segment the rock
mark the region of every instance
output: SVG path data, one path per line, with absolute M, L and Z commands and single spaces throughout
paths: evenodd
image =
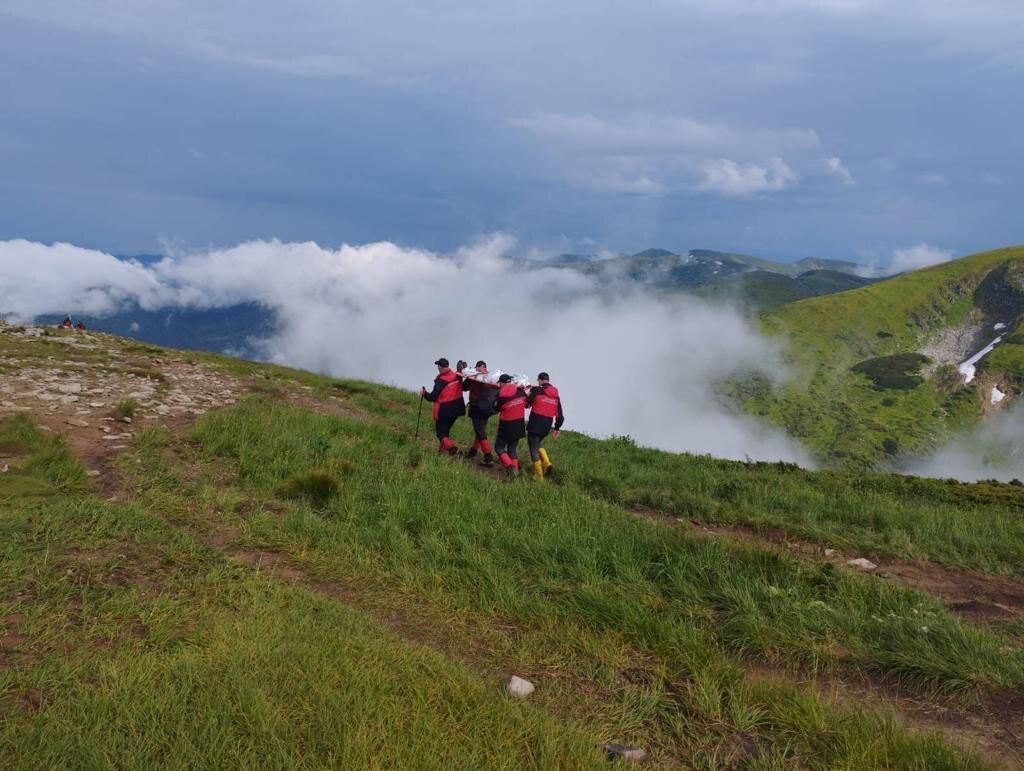
M 613 743 L 602 745 L 602 749 L 610 759 L 621 759 L 627 762 L 636 763 L 640 763 L 644 761 L 648 758 L 648 752 L 641 748 L 627 746 Z
M 13 409 L 16 407 L 15 403 L 10 401 L 5 400 L 0 403 L 0 407 L 7 409 Z
M 131 424 L 133 419 L 129 416 L 123 416 L 121 419 L 123 423 Z
M 519 698 L 526 698 L 534 692 L 535 688 L 533 684 L 528 681 L 517 676 L 513 675 L 509 680 L 506 687 L 508 693 Z
M 86 476 L 89 477 L 99 477 L 101 474 L 101 472 L 97 470 L 90 470 L 86 472 Z
M 84 428 L 89 427 L 89 423 L 87 421 L 76 418 L 68 418 L 66 421 L 68 425 Z
M 824 556 L 828 558 L 835 556 L 837 550 L 825 548 L 824 552 Z
M 90 402 L 88 407 L 95 409 L 103 408 L 106 405 L 102 402 Z
M 10 468 L 9 464 L 4 463 L 0 469 L 0 473 L 8 473 L 10 469 Z
M 847 562 L 848 566 L 854 567 L 863 572 L 869 572 L 874 570 L 878 567 L 876 564 L 864 558 L 855 558 L 857 559 L 852 559 Z
M 82 392 L 82 383 L 72 382 L 68 383 L 60 384 L 57 390 L 63 394 L 78 394 Z

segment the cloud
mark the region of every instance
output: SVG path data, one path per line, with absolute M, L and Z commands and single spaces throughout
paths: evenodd
M 511 124 L 536 136 L 559 154 L 564 164 L 566 180 L 577 186 L 599 191 L 652 193 L 686 189 L 712 192 L 727 196 L 746 196 L 757 192 L 776 191 L 796 183 L 800 176 L 778 154 L 784 152 L 804 152 L 815 148 L 821 143 L 815 131 L 808 129 L 744 129 L 701 121 L 690 117 L 647 113 L 603 118 L 588 114 L 535 113 L 512 120 Z
M 749 196 L 759 192 L 777 191 L 796 183 L 799 178 L 795 171 L 780 158 L 772 158 L 766 166 L 752 163 L 740 164 L 730 159 L 721 158 L 703 162 L 700 166 L 704 179 L 699 185 L 700 189 L 718 193 L 724 196 L 737 197 Z
M 0 309 L 22 316 L 57 312 L 103 314 L 134 301 L 149 309 L 184 307 L 209 308 L 256 301 L 276 313 L 278 332 L 261 343 L 261 352 L 269 360 L 341 376 L 364 378 L 414 388 L 433 378 L 431 362 L 439 355 L 472 360 L 482 356 L 495 367 L 531 374 L 548 369 L 565 396 L 568 426 L 598 435 L 629 434 L 642 444 L 734 458 L 809 460 L 797 443 L 720 404 L 713 385 L 739 369 L 760 371 L 777 380 L 785 375 L 777 344 L 761 336 L 737 311 L 690 298 L 660 299 L 623 285 L 607 295 L 578 272 L 551 268 L 523 271 L 506 258 L 515 246 L 507 236 L 497 236 L 444 255 L 383 242 L 326 249 L 312 242 L 249 241 L 232 248 L 167 257 L 149 266 L 126 263 L 102 252 L 18 241 L 0 242 Z
M 945 175 L 939 172 L 928 172 L 921 175 L 917 178 L 917 182 L 924 185 L 941 186 L 947 184 L 947 179 Z
M 851 186 L 856 184 L 855 178 L 838 156 L 822 159 L 822 165 L 826 173 L 836 177 L 845 185 Z
M 954 253 L 950 250 L 940 249 L 921 242 L 910 247 L 895 250 L 888 269 L 893 273 L 898 273 L 916 270 L 949 261 L 954 258 Z
M 858 272 L 862 275 L 870 277 L 886 277 L 909 271 L 917 270 L 950 261 L 955 256 L 953 251 L 934 247 L 924 242 L 920 242 L 912 246 L 894 250 L 890 259 L 884 263 L 880 259 L 864 267 Z
M 1000 411 L 994 418 L 956 436 L 932 455 L 927 457 L 904 459 L 901 468 L 905 473 L 938 478 L 954 478 L 964 481 L 976 481 L 990 479 L 1005 481 L 1024 478 L 1024 409 L 1015 405 Z

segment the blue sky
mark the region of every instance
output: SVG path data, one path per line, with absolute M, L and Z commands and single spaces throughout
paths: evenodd
M 1024 241 L 1020 186 L 1024 158 L 1024 2 L 1001 0 L 888 3 L 874 0 L 650 0 L 638 2 L 378 3 L 163 0 L 0 0 L 0 239 L 58 240 L 123 253 L 228 245 L 251 239 L 313 240 L 326 245 L 382 240 L 445 251 L 498 231 L 514 235 L 522 252 L 719 248 L 784 259 L 815 255 L 877 261 L 917 243 L 959 254 Z

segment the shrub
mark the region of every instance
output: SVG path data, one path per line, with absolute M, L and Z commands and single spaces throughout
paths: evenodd
M 314 469 L 307 471 L 294 473 L 287 478 L 281 487 L 281 495 L 286 498 L 307 501 L 317 507 L 325 506 L 340 493 L 340 483 L 336 476 L 324 469 Z
M 114 410 L 117 417 L 122 418 L 126 417 L 130 418 L 134 417 L 140 405 L 135 399 L 127 398 L 117 403 Z
M 876 389 L 911 390 L 923 383 L 923 378 L 917 374 L 922 366 L 930 361 L 926 356 L 915 353 L 904 353 L 870 359 L 863 361 L 852 367 L 851 371 L 865 375 L 871 379 Z
M 893 456 L 898 453 L 899 448 L 897 440 L 890 437 L 883 440 L 882 444 L 882 448 L 886 454 Z

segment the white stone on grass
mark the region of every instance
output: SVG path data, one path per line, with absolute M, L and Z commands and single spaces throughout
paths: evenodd
M 854 567 L 864 572 L 874 571 L 877 567 L 876 564 L 865 558 L 856 558 L 848 561 L 847 565 Z
M 533 684 L 526 680 L 517 676 L 513 675 L 509 680 L 506 687 L 508 693 L 519 698 L 526 698 L 534 692 L 535 688 Z

